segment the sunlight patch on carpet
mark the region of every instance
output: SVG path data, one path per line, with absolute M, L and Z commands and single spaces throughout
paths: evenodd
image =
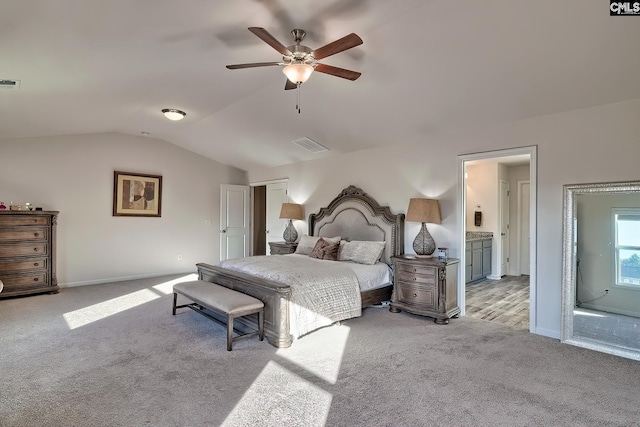
M 138 291 L 102 302 L 84 308 L 62 314 L 70 330 L 83 326 L 145 303 L 161 297 L 161 296 L 149 289 L 143 289 Z
M 245 393 L 221 426 L 229 427 L 240 426 L 325 426 L 332 400 L 332 394 L 288 370 L 274 361 L 270 361 Z M 273 384 L 287 384 L 287 386 L 274 389 Z
M 276 355 L 286 359 L 331 384 L 336 384 L 339 374 L 343 356 L 348 340 L 350 332 L 350 328 L 345 325 L 333 325 L 313 332 L 313 340 L 302 337 L 295 341 L 294 345 L 288 348 L 281 348 L 277 350 Z M 323 348 L 320 353 L 317 348 Z
M 166 295 L 173 294 L 173 285 L 179 283 L 189 281 L 193 281 L 198 280 L 198 275 L 195 273 L 187 275 L 181 277 L 158 284 L 153 286 L 154 289 Z

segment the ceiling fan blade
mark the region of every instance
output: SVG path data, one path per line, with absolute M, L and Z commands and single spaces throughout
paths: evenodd
M 283 45 L 274 37 L 267 31 L 261 27 L 249 27 L 248 29 L 254 34 L 272 47 L 284 56 L 289 56 L 293 54 L 288 48 Z
M 315 71 L 335 76 L 354 81 L 358 79 L 361 75 L 361 73 L 337 67 L 324 64 L 316 64 Z
M 226 68 L 231 69 L 236 69 L 251 68 L 258 67 L 271 66 L 282 65 L 282 63 L 278 62 L 261 62 L 259 63 L 253 63 L 239 64 L 227 65 Z
M 288 90 L 296 89 L 297 88 L 297 84 L 292 82 L 287 78 L 286 81 L 285 88 L 283 89 Z
M 361 38 L 354 33 L 351 34 L 319 48 L 313 51 L 313 57 L 318 60 L 322 59 L 335 54 L 362 44 L 363 42 Z

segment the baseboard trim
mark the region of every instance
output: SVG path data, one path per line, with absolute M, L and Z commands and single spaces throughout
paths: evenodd
M 561 335 L 559 331 L 546 329 L 544 328 L 535 328 L 535 331 L 532 331 L 532 333 L 560 340 Z
M 105 278 L 93 280 L 64 283 L 60 283 L 57 285 L 61 288 L 67 288 L 91 285 L 94 285 L 107 283 L 141 279 L 157 277 L 176 274 L 175 275 L 185 274 L 186 275 L 197 273 L 197 271 L 180 272 L 172 271 L 171 272 L 157 273 L 150 273 L 138 275 L 124 276 L 117 277 L 113 278 Z

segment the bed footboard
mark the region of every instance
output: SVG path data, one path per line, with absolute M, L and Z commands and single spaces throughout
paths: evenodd
M 289 347 L 292 343 L 289 320 L 289 303 L 291 295 L 291 289 L 288 285 L 230 270 L 204 263 L 197 263 L 198 279 L 218 284 L 260 299 L 264 304 L 264 333 L 269 343 L 278 348 Z M 242 318 L 249 327 L 256 328 L 257 324 L 253 317 Z

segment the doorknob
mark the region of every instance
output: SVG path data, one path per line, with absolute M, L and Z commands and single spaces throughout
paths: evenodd
M 222 233 L 226 233 L 226 229 L 222 229 L 224 230 L 221 230 Z

